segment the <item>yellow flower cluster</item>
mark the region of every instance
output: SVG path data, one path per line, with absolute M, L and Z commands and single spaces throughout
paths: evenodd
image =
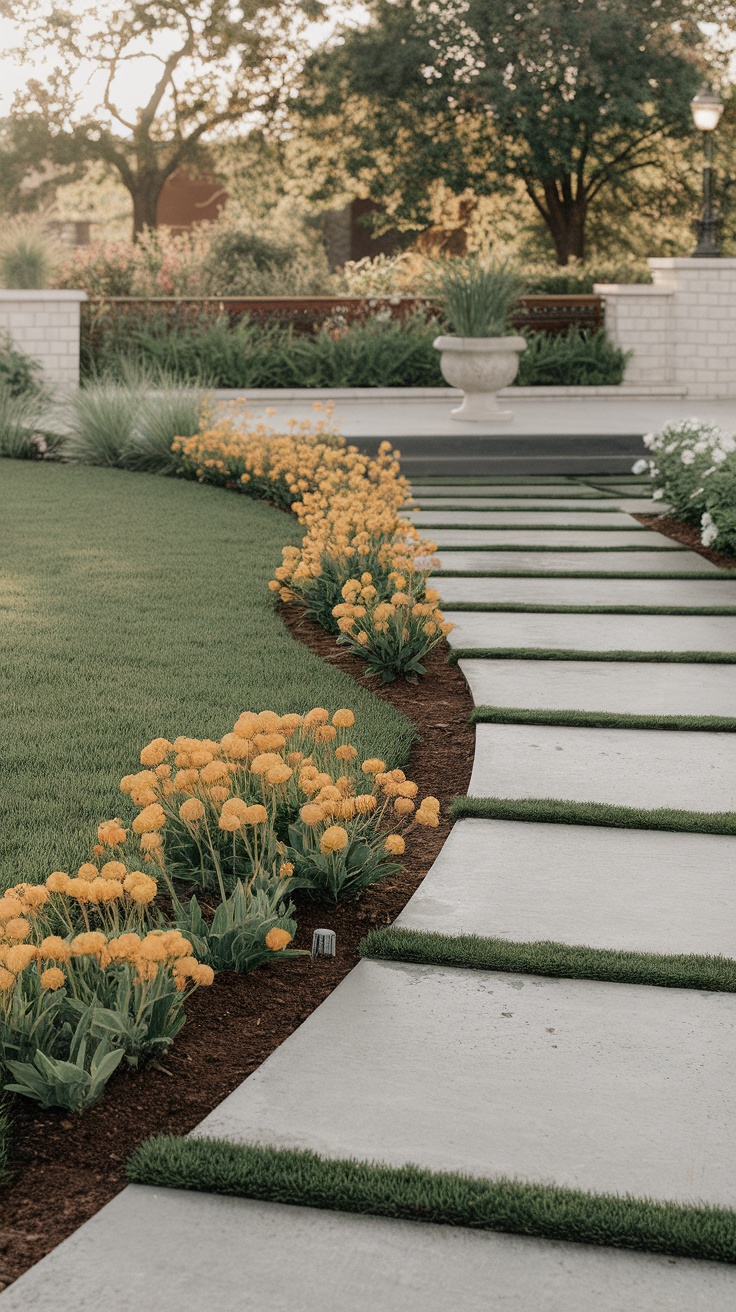
M 363 842 L 368 834 L 395 856 L 404 850 L 403 837 L 394 834 L 387 844 L 386 826 L 437 825 L 438 802 L 426 797 L 416 810 L 417 786 L 399 769 L 387 771 L 385 761 L 372 757 L 360 763 L 358 751 L 348 737 L 356 722 L 353 711 L 344 707 L 332 714 L 318 706 L 304 715 L 244 711 L 231 730 L 218 741 L 177 736 L 173 742 L 157 737 L 140 752 L 143 769 L 122 779 L 121 788 L 140 809 L 130 828 L 139 836 L 145 860 L 157 860 L 166 878 L 166 843 L 170 837 L 178 857 L 187 845 L 232 876 L 247 872 L 249 883 L 257 874 L 282 881 L 294 874 L 293 862 L 284 859 L 284 844 L 276 838 L 277 822 L 287 816 L 313 834 L 324 855 L 337 854 L 359 833 Z M 154 854 L 146 844 L 153 835 L 159 842 Z
M 411 577 L 391 570 L 388 579 L 394 590 L 387 599 L 381 600 L 369 572 L 356 579 L 349 579 L 341 589 L 342 601 L 332 608 L 343 642 L 368 655 L 379 671 L 395 669 L 395 673 L 409 673 L 413 664 L 417 673 L 421 671 L 417 665 L 437 643 L 454 628 L 438 607 L 439 593 L 430 588 L 423 588 L 423 600 L 416 600 Z
M 64 938 L 58 935 L 46 934 L 35 942 L 0 942 L 0 991 L 8 995 L 25 971 L 35 966 L 43 990 L 54 991 L 68 984 L 74 993 L 75 973 L 91 964 L 102 971 L 120 964 L 131 966 L 137 984 L 146 985 L 158 980 L 160 973 L 169 972 L 177 991 L 182 992 L 188 988 L 212 984 L 214 976 L 212 969 L 194 959 L 192 944 L 177 930 L 156 930 L 142 936 L 133 931 L 110 937 L 102 931 L 88 931 Z M 27 937 L 32 932 L 29 924 Z

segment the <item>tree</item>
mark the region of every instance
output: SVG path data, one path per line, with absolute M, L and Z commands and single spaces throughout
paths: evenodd
M 469 187 L 478 195 L 496 194 L 517 178 L 548 229 L 560 265 L 584 256 L 586 225 L 592 207 L 600 206 L 607 193 L 622 192 L 630 175 L 662 166 L 669 140 L 683 138 L 693 131 L 689 102 L 704 74 L 704 38 L 697 19 L 713 15 L 696 0 L 440 0 L 369 0 L 370 21 L 366 27 L 341 32 L 339 40 L 316 54 L 307 66 L 301 109 L 316 131 L 326 123 L 333 141 L 339 141 L 343 165 L 353 177 L 369 178 L 373 197 L 389 198 L 398 217 L 426 221 L 426 184 L 439 178 L 458 193 Z M 383 162 L 379 170 L 370 166 L 377 157 Z
M 48 0 L 36 0 L 32 9 L 16 0 L 5 0 L 3 11 L 19 18 L 22 11 L 26 32 L 25 57 L 53 50 L 56 65 L 48 79 L 30 81 L 14 106 L 19 132 L 33 138 L 36 154 L 66 165 L 70 160 L 101 161 L 118 175 L 132 197 L 134 235 L 156 224 L 156 205 L 166 179 L 183 165 L 196 166 L 203 158 L 203 140 L 217 130 L 244 120 L 251 126 L 276 115 L 287 99 L 305 23 L 322 15 L 319 0 L 154 0 L 110 0 L 90 8 L 80 5 L 77 12 L 48 6 Z M 121 107 L 121 71 L 135 69 L 145 90 L 144 102 L 132 114 Z M 85 112 L 79 110 L 81 77 L 98 88 L 99 103 Z

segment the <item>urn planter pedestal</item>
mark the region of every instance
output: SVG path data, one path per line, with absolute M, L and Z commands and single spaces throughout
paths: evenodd
M 461 404 L 450 412 L 459 421 L 510 420 L 514 413 L 499 407 L 497 392 L 512 383 L 518 372 L 520 352 L 527 348 L 525 339 L 518 336 L 479 338 L 449 336 L 439 336 L 432 345 L 440 352 L 440 365 L 443 376 L 449 384 L 462 390 L 464 394 Z

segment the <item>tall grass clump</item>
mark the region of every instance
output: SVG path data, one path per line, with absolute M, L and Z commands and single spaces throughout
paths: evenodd
M 142 375 L 136 379 L 128 370 L 128 381 L 103 378 L 79 390 L 71 403 L 69 432 L 66 442 L 66 453 L 84 463 L 156 473 L 172 473 L 176 467 L 171 445 L 176 437 L 190 437 L 199 430 L 204 396 L 200 389 L 181 385 L 165 378 Z
M 554 335 L 541 332 L 526 332 L 527 349 L 520 357 L 516 384 L 520 386 L 571 386 L 580 385 L 597 386 L 622 384 L 629 354 L 612 344 L 604 330 L 593 332 L 570 328 L 567 332 Z
M 469 256 L 449 259 L 438 263 L 435 292 L 444 307 L 445 316 L 454 332 L 461 337 L 496 337 L 505 335 L 509 330 L 511 313 L 524 287 L 522 276 L 507 262 Z
M 51 284 L 62 256 L 61 246 L 40 220 L 24 215 L 4 221 L 0 237 L 0 280 L 5 288 L 24 290 L 48 288 Z

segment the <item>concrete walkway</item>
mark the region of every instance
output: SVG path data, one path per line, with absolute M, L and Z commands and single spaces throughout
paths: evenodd
M 736 1208 L 736 1057 L 733 1044 L 736 995 L 368 961 L 361 963 L 294 1034 L 197 1128 L 199 1133 L 359 1157 L 689 1202 L 706 1201 Z M 286 1312 L 622 1312 L 730 1312 L 736 1304 L 736 1268 L 618 1251 L 132 1186 L 0 1297 L 0 1312 L 93 1311 L 101 1298 L 118 1312 Z M 490 820 L 465 820 L 456 825 L 438 860 L 398 920 L 405 927 L 634 950 L 736 954 L 736 838 L 707 835 Z M 471 794 L 546 797 L 707 810 L 736 809 L 736 765 L 731 734 L 486 724 L 479 726 Z M 730 605 L 735 582 L 693 553 L 662 548 L 666 540 L 640 529 L 649 549 L 630 554 L 607 546 L 615 534 L 601 525 L 598 552 L 538 551 L 545 529 L 517 530 L 529 551 L 444 553 L 443 566 L 470 560 L 466 578 L 437 580 L 449 599 L 488 603 L 490 581 L 507 604 L 616 604 Z M 462 660 L 476 702 L 527 709 L 610 710 L 643 714 L 735 714 L 736 666 L 720 664 L 499 659 L 480 657 Z M 457 612 L 456 644 L 486 648 L 543 645 L 595 649 L 736 651 L 736 619 L 725 617 Z M 642 558 L 634 592 L 628 577 L 633 557 Z M 594 499 L 601 481 L 576 484 Z M 461 542 L 462 527 L 448 531 L 448 546 Z M 672 579 L 673 557 L 689 580 Z M 491 492 L 478 486 L 466 489 L 475 499 Z M 550 574 L 565 570 L 565 592 Z

